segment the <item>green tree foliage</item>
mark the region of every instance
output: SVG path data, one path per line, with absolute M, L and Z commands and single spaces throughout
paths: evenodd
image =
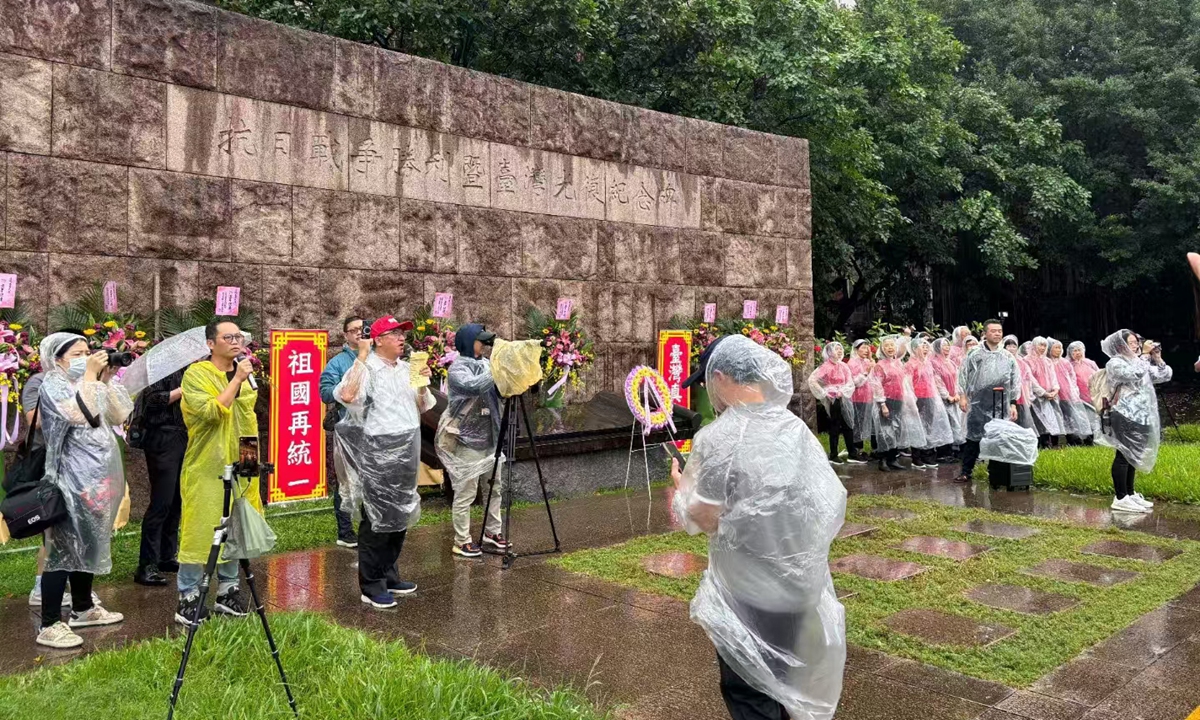
M 980 257 L 985 272 L 1008 279 L 1016 268 L 1034 266 L 1044 237 L 1088 214 L 1088 193 L 1071 175 L 1080 150 L 1064 141 L 1052 107 L 1033 102 L 1014 115 L 995 86 L 956 78 L 965 50 L 942 20 L 915 0 L 864 0 L 852 11 L 825 0 L 221 0 L 226 7 L 289 24 L 541 84 L 662 111 L 810 139 L 813 198 L 814 282 L 819 331 L 843 327 L 855 309 L 884 297 L 897 313 L 919 321 L 928 292 L 928 268 L 953 266 L 965 246 Z

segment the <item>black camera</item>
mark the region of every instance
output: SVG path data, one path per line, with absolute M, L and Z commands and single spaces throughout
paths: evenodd
M 107 366 L 113 368 L 121 368 L 130 366 L 134 362 L 135 358 L 130 352 L 121 352 L 110 348 L 106 348 L 107 358 Z
M 371 324 L 364 321 L 362 326 L 360 335 L 361 339 L 366 340 L 371 339 Z

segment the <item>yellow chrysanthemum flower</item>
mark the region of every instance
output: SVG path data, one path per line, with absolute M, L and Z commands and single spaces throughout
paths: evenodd
M 91 337 L 89 336 L 95 335 L 96 331 L 95 329 L 89 328 L 84 330 L 83 331 L 83 335 Z
M 112 320 L 110 320 L 104 323 L 104 327 L 109 328 L 111 329 L 116 327 L 117 323 Z
M 136 331 L 134 336 L 138 339 L 142 339 L 145 338 L 146 334 L 144 331 Z
M 9 325 L 9 329 L 16 331 L 22 330 L 24 326 L 18 323 L 12 323 Z
M 425 331 L 425 326 L 423 325 L 421 325 L 417 327 L 417 330 L 421 332 Z

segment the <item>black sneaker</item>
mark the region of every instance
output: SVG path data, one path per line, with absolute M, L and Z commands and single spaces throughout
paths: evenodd
M 192 625 L 193 621 L 196 617 L 197 608 L 200 611 L 198 620 L 201 624 L 209 617 L 208 608 L 200 606 L 199 597 L 199 592 L 189 596 L 180 598 L 175 616 L 175 622 L 186 627 Z
M 400 580 L 396 582 L 387 582 L 387 588 L 389 593 L 394 596 L 408 595 L 414 593 L 417 589 L 417 584 L 408 581 Z
M 865 464 L 869 461 L 863 456 L 858 454 L 853 454 L 848 457 L 847 461 L 851 464 Z
M 161 574 L 154 565 L 147 565 L 138 569 L 134 576 L 134 583 L 145 586 L 158 587 L 168 585 L 168 579 Z
M 898 460 L 893 459 L 887 462 L 887 467 L 892 470 L 900 471 L 905 469 L 904 466 L 899 463 Z
M 245 617 L 248 613 L 248 609 L 237 588 L 233 588 L 224 594 L 218 595 L 214 607 L 214 612 L 234 617 Z

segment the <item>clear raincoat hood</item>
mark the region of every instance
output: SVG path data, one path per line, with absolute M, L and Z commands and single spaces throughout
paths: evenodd
M 1096 437 L 1096 442 L 1117 449 L 1137 469 L 1144 472 L 1152 471 L 1156 463 L 1161 434 L 1161 424 L 1154 385 L 1169 381 L 1173 375 L 1170 366 L 1154 364 L 1142 359 L 1129 349 L 1126 339 L 1133 331 L 1123 329 L 1106 337 L 1101 344 L 1102 351 L 1110 358 L 1105 367 L 1108 385 L 1115 397 L 1108 429 Z
M 968 406 L 966 425 L 966 438 L 977 442 L 983 438 L 986 424 L 995 417 L 993 407 L 996 402 L 995 388 L 1001 388 L 1002 402 L 996 412 L 1002 413 L 1002 417 L 1008 417 L 1009 406 L 1017 400 L 1020 384 L 1019 370 L 1015 359 L 1001 346 L 993 350 L 985 343 L 965 358 L 959 373 L 959 390 L 967 396 Z

